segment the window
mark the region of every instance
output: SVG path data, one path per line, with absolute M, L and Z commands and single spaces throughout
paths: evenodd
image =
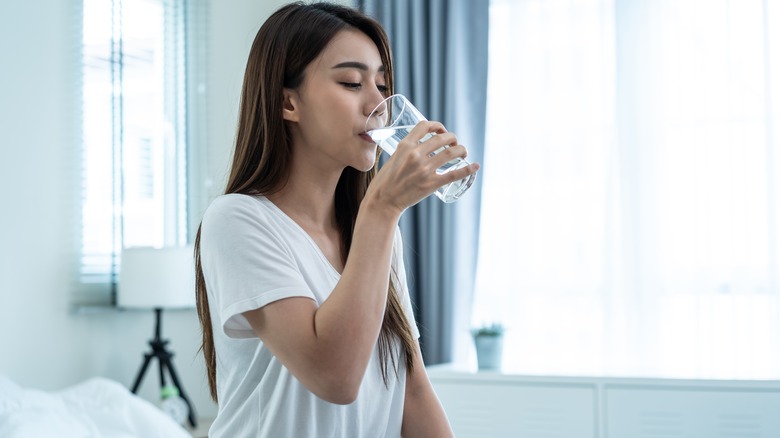
M 116 279 L 118 255 L 123 247 L 177 245 L 187 242 L 185 71 L 185 1 L 179 0 L 83 0 L 83 95 L 83 122 L 80 285 L 76 300 L 80 303 L 104 303 L 112 298 L 110 292 Z
M 519 372 L 697 378 L 760 379 L 780 377 L 780 130 L 780 22 L 780 0 L 579 0 L 573 1 L 493 0 L 491 4 L 488 116 L 479 259 L 473 322 L 506 321 L 505 368 Z

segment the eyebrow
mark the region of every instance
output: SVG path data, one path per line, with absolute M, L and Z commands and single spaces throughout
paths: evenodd
M 367 64 L 359 62 L 353 61 L 346 61 L 348 62 L 343 62 L 336 65 L 332 67 L 333 69 L 346 68 L 353 68 L 364 71 L 368 71 L 369 69 Z M 384 72 L 385 70 L 384 64 L 378 68 L 378 72 Z

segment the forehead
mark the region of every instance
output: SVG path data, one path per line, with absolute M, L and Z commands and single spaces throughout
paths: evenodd
M 375 43 L 365 34 L 357 30 L 350 29 L 348 30 L 343 30 L 336 34 L 322 52 L 316 62 L 316 68 L 323 69 L 331 69 L 332 67 L 341 63 L 350 61 L 359 62 L 367 65 L 369 69 L 376 72 L 382 67 L 382 61 Z

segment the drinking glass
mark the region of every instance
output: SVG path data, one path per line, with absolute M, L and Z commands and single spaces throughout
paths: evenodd
M 396 94 L 386 98 L 369 115 L 366 125 L 366 132 L 383 151 L 390 155 L 394 153 L 398 145 L 419 122 L 428 120 L 409 101 L 404 95 Z M 446 203 L 454 202 L 472 186 L 476 174 L 472 174 L 462 179 L 447 184 L 434 191 L 437 196 Z M 457 157 L 438 168 L 436 172 L 441 174 L 468 166 L 469 162 L 461 157 Z M 436 133 L 430 133 L 421 138 L 420 144 L 432 137 Z M 431 155 L 435 155 L 450 146 L 446 145 L 434 151 Z

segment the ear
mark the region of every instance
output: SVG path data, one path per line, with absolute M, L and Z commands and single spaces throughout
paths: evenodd
M 297 93 L 295 90 L 284 88 L 283 91 L 283 119 L 287 121 L 294 122 L 299 122 L 298 103 L 299 102 Z

